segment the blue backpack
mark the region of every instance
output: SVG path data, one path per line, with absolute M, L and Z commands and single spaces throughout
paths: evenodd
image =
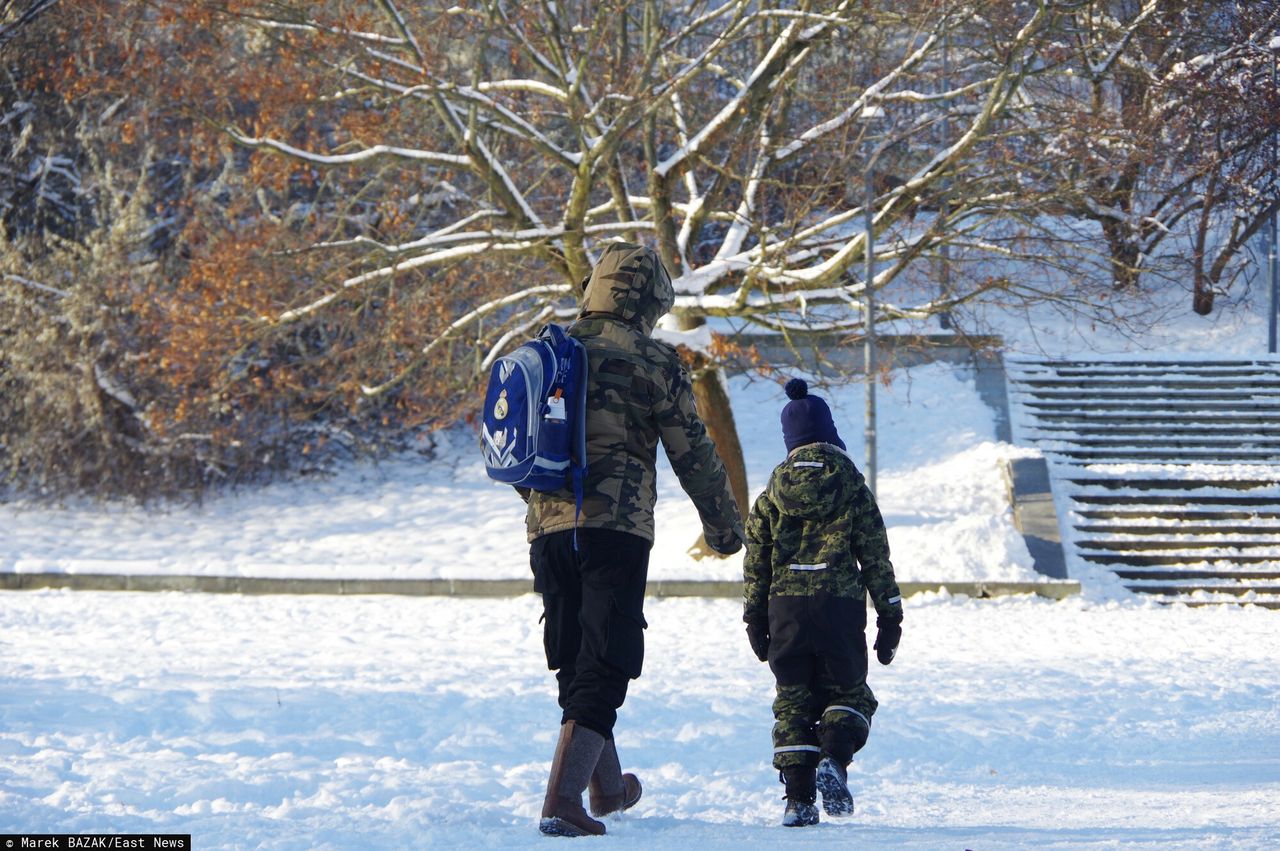
M 577 512 L 581 510 L 583 482 L 587 468 L 585 445 L 587 364 L 586 347 L 557 324 L 548 324 L 532 339 L 495 362 L 490 373 L 483 412 L 481 447 L 488 476 L 496 481 L 540 491 L 555 491 L 572 484 Z

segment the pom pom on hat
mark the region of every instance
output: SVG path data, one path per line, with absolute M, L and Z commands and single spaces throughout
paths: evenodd
M 803 379 L 797 378 L 793 378 L 786 383 L 784 387 L 784 391 L 789 398 L 793 400 L 802 399 L 808 395 L 807 383 Z

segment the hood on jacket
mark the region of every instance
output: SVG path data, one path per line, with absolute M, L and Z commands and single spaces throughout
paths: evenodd
M 769 496 L 782 513 L 804 519 L 816 519 L 833 516 L 858 493 L 864 478 L 847 454 L 832 444 L 815 443 L 800 447 L 791 452 L 785 462 L 777 468 L 769 484 Z
M 658 320 L 669 311 L 674 303 L 674 289 L 668 273 L 655 251 L 646 247 L 629 243 L 609 243 L 587 281 L 581 304 L 581 315 L 592 313 L 610 314 L 638 326 L 647 334 L 651 333 Z

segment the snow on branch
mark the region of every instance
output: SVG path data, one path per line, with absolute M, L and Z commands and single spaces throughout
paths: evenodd
M 551 297 L 570 295 L 573 289 L 566 283 L 531 287 L 488 302 L 470 311 L 450 324 L 445 330 L 417 353 L 411 362 L 392 378 L 381 384 L 373 386 L 362 385 L 362 393 L 369 397 L 379 396 L 399 385 L 406 378 L 425 363 L 436 350 L 477 322 L 509 306 L 531 299 L 545 299 Z
M 342 36 L 371 44 L 394 45 L 404 45 L 404 40 L 377 33 L 338 28 L 312 21 L 302 23 L 285 21 L 246 14 L 242 16 L 247 20 L 253 21 L 254 25 L 263 29 L 310 33 L 319 33 Z
M 447 246 L 478 242 L 488 245 L 500 240 L 517 241 L 524 245 L 528 245 L 553 240 L 563 236 L 564 232 L 562 227 L 539 228 L 511 231 L 493 230 L 471 231 L 456 231 L 449 228 L 434 232 L 420 239 L 400 244 L 385 244 L 366 237 L 356 237 L 350 240 L 341 241 L 341 245 L 362 244 L 369 245 L 389 254 L 401 254 Z M 328 243 L 323 247 L 331 247 L 339 243 Z
M 1107 75 L 1132 40 L 1141 24 L 1149 17 L 1156 12 L 1161 4 L 1160 0 L 1148 0 L 1135 18 L 1127 24 L 1117 44 L 1113 46 L 1108 56 L 1100 62 L 1089 62 L 1089 73 L 1095 78 L 1101 78 Z
M 24 277 L 8 273 L 4 273 L 2 277 L 4 280 L 19 284 L 41 292 L 57 296 L 61 298 L 69 298 L 71 294 L 70 292 L 52 287 Z
M 419 268 L 450 263 L 466 257 L 476 256 L 487 252 L 500 253 L 529 253 L 543 240 L 539 239 L 514 242 L 481 241 L 429 252 L 346 279 L 340 284 L 338 289 L 304 306 L 286 311 L 274 318 L 262 317 L 262 321 L 274 324 L 283 324 L 299 320 L 317 311 L 338 299 L 346 292 L 374 282 L 385 280 L 401 273 Z
M 420 99 L 454 96 L 501 117 L 508 123 L 496 122 L 489 125 L 513 137 L 530 143 L 572 168 L 576 168 L 582 159 L 581 154 L 563 149 L 532 124 L 516 113 L 486 95 L 486 91 L 528 91 L 536 81 L 513 80 L 482 83 L 474 88 L 447 82 L 434 82 L 410 86 L 369 74 L 349 65 L 337 65 L 330 63 L 330 67 L 342 74 L 400 97 Z M 562 99 L 567 98 L 564 92 L 546 85 L 542 90 Z M 370 55 L 379 60 L 398 61 L 393 57 L 370 50 Z M 424 69 L 405 64 L 415 75 L 428 76 Z
M 271 149 L 319 165 L 344 165 L 361 162 L 380 157 L 394 157 L 409 160 L 416 160 L 457 167 L 468 167 L 471 160 L 465 156 L 425 150 L 378 144 L 349 154 L 325 155 L 304 150 L 272 138 L 247 136 L 234 127 L 223 128 L 237 143 L 246 147 Z
M 862 118 L 866 111 L 885 98 L 885 90 L 909 71 L 923 59 L 937 42 L 937 33 L 932 33 L 919 48 L 911 53 L 889 73 L 870 86 L 847 108 L 838 115 L 803 132 L 794 141 L 780 149 L 772 156 L 775 161 L 781 161 L 788 158 L 829 134 L 846 126 L 853 121 Z
M 797 33 L 799 22 L 793 20 L 778 36 L 756 66 L 743 88 L 685 144 L 656 166 L 654 170 L 657 175 L 664 178 L 675 169 L 684 167 L 691 158 L 703 152 L 705 148 L 718 139 L 731 126 L 732 122 L 751 101 L 760 97 L 782 76 L 794 67 L 789 61 L 789 54 L 806 49 L 809 44 L 830 28 L 830 23 L 822 23 Z M 847 0 L 837 8 L 837 14 L 848 6 Z
M 565 90 L 537 80 L 529 79 L 509 79 L 493 81 L 480 81 L 475 88 L 482 93 L 497 92 L 521 92 L 542 95 L 562 103 L 567 102 L 569 98 Z
M 446 99 L 441 98 L 443 116 L 452 123 L 454 132 L 459 133 L 470 153 L 470 160 L 475 168 L 485 177 L 491 188 L 500 196 L 505 196 L 504 202 L 514 212 L 519 211 L 526 223 L 534 227 L 543 227 L 544 223 L 523 194 L 516 186 L 508 171 L 482 138 L 474 134 L 458 114 L 456 107 Z
M 129 391 L 112 377 L 100 363 L 94 362 L 93 367 L 95 382 L 102 392 L 122 405 L 132 413 L 136 413 L 138 406 L 137 401 Z

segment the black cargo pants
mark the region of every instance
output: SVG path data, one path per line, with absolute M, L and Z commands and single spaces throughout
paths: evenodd
M 556 672 L 563 723 L 572 720 L 610 739 L 630 680 L 640 676 L 644 652 L 643 629 L 647 626 L 642 613 L 651 543 L 643 537 L 624 532 L 601 529 L 578 529 L 576 551 L 573 530 L 556 532 L 534 539 L 529 550 L 535 590 L 543 599 L 544 645 L 548 667 Z

